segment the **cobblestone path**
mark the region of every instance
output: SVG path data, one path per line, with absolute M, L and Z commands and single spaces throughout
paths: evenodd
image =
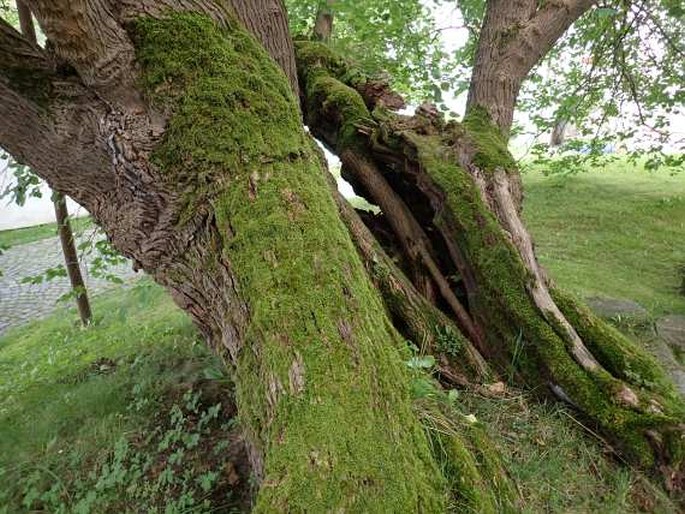
M 10 328 L 44 316 L 58 309 L 67 309 L 74 305 L 74 301 L 56 302 L 59 298 L 70 291 L 69 277 L 58 277 L 40 284 L 21 284 L 23 277 L 38 275 L 47 269 L 64 263 L 58 238 L 54 237 L 10 248 L 0 255 L 0 309 L 0 335 Z M 87 269 L 89 259 L 87 256 L 81 264 L 82 272 L 90 295 L 116 285 L 108 281 L 90 276 Z M 125 280 L 129 280 L 142 275 L 133 273 L 129 262 L 109 270 L 115 275 Z

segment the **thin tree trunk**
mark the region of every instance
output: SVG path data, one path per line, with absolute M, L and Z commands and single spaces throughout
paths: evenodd
M 317 12 L 313 29 L 313 35 L 315 39 L 324 42 L 328 42 L 332 36 L 334 17 L 332 7 L 335 3 L 335 0 L 326 0 L 326 3 L 320 6 Z
M 80 268 L 79 261 L 69 217 L 66 200 L 65 196 L 53 191 L 53 201 L 59 236 L 63 255 L 72 290 L 74 292 L 81 322 L 85 326 L 89 325 L 92 319 L 92 315 L 86 287 Z
M 63 257 L 69 278 L 72 291 L 75 295 L 77 306 L 82 324 L 86 326 L 90 324 L 92 318 L 92 314 L 87 294 L 86 286 L 81 273 L 78 256 L 70 223 L 65 196 L 53 190 L 51 195 L 54 208 Z M 37 39 L 30 9 L 23 1 L 17 0 L 16 4 L 22 33 L 28 41 L 37 44 Z

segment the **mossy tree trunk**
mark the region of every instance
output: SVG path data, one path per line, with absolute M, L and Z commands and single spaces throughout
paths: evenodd
M 102 225 L 116 247 L 167 289 L 226 362 L 235 383 L 239 416 L 249 448 L 256 490 L 255 512 L 442 512 L 456 504 L 493 512 L 506 510 L 516 496 L 495 456 L 478 448 L 484 435 L 460 416 L 427 377 L 417 377 L 406 364 L 411 358 L 410 349 L 393 324 L 338 212 L 318 149 L 302 127 L 290 41 L 280 0 L 229 4 L 207 1 L 121 2 L 115 11 L 107 1 L 81 2 L 28 2 L 52 44 L 49 51 L 36 47 L 5 24 L 0 25 L 1 115 L 0 142 L 21 161 L 28 164 L 57 190 L 80 201 Z M 417 400 L 411 386 L 417 378 L 432 393 Z M 432 323 L 415 323 L 415 333 L 434 331 Z M 484 364 L 473 355 L 474 373 L 483 373 Z M 416 295 L 403 309 L 416 308 L 422 300 Z M 447 454 L 460 457 L 452 464 L 441 457 Z M 435 312 L 445 328 L 452 322 Z M 490 472 L 482 476 L 479 469 L 486 463 Z
M 452 283 L 466 316 L 464 320 L 444 295 L 434 303 L 455 320 L 465 338 L 469 339 L 501 374 L 513 376 L 530 387 L 546 391 L 573 406 L 639 465 L 661 471 L 672 489 L 682 488 L 683 470 L 685 403 L 653 358 L 561 292 L 553 289 L 536 259 L 531 238 L 520 219 L 521 187 L 517 166 L 506 148 L 506 137 L 483 106 L 472 106 L 462 123 L 444 121 L 431 105 L 422 105 L 414 116 L 398 116 L 386 107 L 398 105 L 398 99 L 386 85 L 364 75 L 319 43 L 297 42 L 297 52 L 306 122 L 316 136 L 341 157 L 343 175 L 361 195 L 390 214 L 394 205 L 406 205 L 412 220 L 401 225 L 390 222 L 397 238 L 426 246 L 427 257 L 418 257 L 428 267 L 437 262 L 436 282 L 447 277 L 459 277 Z M 413 260 L 412 248 L 403 247 L 406 262 Z M 427 240 L 423 241 L 414 236 L 419 229 Z
M 675 485 L 681 476 L 683 403 L 648 357 L 563 295 L 550 290 L 519 217 L 520 181 L 504 140 L 505 129 L 483 98 L 472 101 L 465 124 L 445 124 L 429 106 L 413 117 L 400 117 L 387 110 L 402 103 L 384 84 L 366 80 L 320 45 L 299 45 L 300 84 L 281 0 L 162 0 L 91 1 L 27 0 L 52 45 L 42 50 L 0 22 L 0 143 L 58 190 L 83 204 L 103 226 L 116 247 L 169 290 L 231 369 L 257 486 L 255 511 L 442 512 L 449 508 L 501 512 L 515 507 L 516 493 L 479 427 L 464 420 L 431 378 L 410 370 L 407 338 L 439 355 L 442 378 L 459 383 L 487 380 L 493 371 L 483 357 L 533 386 L 541 383 L 580 409 L 643 466 L 659 466 Z M 303 128 L 297 98 L 301 90 L 306 119 L 314 133 L 342 156 L 344 172 L 366 196 L 382 205 L 404 275 L 348 205 L 331 194 L 321 157 Z M 550 1 L 540 8 L 541 24 L 561 30 L 574 10 Z M 524 47 L 541 33 L 521 31 Z M 548 23 L 548 17 L 562 12 L 562 23 Z

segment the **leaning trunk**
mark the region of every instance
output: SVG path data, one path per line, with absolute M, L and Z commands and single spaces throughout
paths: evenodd
M 460 309 L 453 309 L 443 294 L 437 304 L 453 317 L 467 338 L 505 375 L 569 403 L 612 439 L 623 452 L 642 466 L 661 470 L 671 488 L 682 487 L 683 424 L 685 404 L 656 362 L 641 349 L 599 321 L 563 293 L 552 290 L 534 254 L 533 243 L 520 218 L 521 179 L 506 146 L 506 139 L 484 108 L 471 108 L 463 123 L 446 122 L 430 107 L 422 106 L 413 117 L 395 115 L 385 107 L 398 102 L 385 85 L 366 77 L 320 44 L 300 42 L 297 49 L 307 122 L 312 132 L 342 157 L 344 173 L 362 195 L 379 205 L 407 204 L 415 222 L 424 233 L 427 257 L 420 260 L 428 266 L 432 260 L 441 266 L 435 277 L 459 276 L 454 285 L 462 304 Z M 414 245 L 404 249 L 408 261 L 418 241 L 406 228 L 412 223 L 394 225 L 398 240 L 407 237 Z M 364 167 L 346 155 L 364 156 Z
M 235 12 L 262 41 L 261 45 L 223 5 L 209 1 L 193 3 L 163 3 L 175 13 L 156 3 L 122 3 L 119 11 L 98 10 L 96 3 L 80 3 L 86 17 L 69 2 L 34 0 L 30 4 L 52 44 L 53 55 L 43 52 L 0 23 L 0 43 L 11 50 L 0 54 L 0 70 L 12 72 L 0 85 L 7 101 L 0 102 L 1 140 L 17 159 L 28 164 L 55 189 L 80 201 L 104 228 L 115 247 L 169 290 L 230 368 L 236 389 L 236 400 L 251 459 L 256 511 L 442 512 L 451 505 L 500 513 L 515 499 L 515 492 L 480 428 L 461 416 L 432 380 L 409 368 L 410 348 L 395 329 L 341 218 L 329 189 L 320 155 L 302 127 L 295 75 L 287 73 L 293 57 L 279 0 L 235 1 Z M 432 323 L 412 323 L 413 334 L 433 333 Z M 393 310 L 406 313 L 422 304 L 418 297 Z M 471 352 L 475 375 L 485 371 L 482 361 Z M 451 328 L 451 322 L 438 314 L 424 317 Z M 26 76 L 36 78 L 31 89 L 26 89 Z M 73 66 L 57 66 L 55 55 Z
M 80 318 L 83 325 L 86 326 L 91 323 L 92 314 L 85 284 L 81 271 L 73 233 L 71 226 L 66 200 L 64 196 L 58 193 L 53 193 L 53 202 L 59 237 L 68 277 L 70 281 L 72 292 L 75 296 Z
M 447 508 L 501 512 L 511 507 L 516 495 L 478 425 L 470 425 L 428 375 L 410 371 L 411 355 L 402 336 L 423 340 L 437 353 L 464 352 L 455 359 L 440 359 L 442 378 L 488 376 L 483 354 L 509 376 L 536 387 L 542 385 L 572 404 L 644 466 L 659 465 L 674 485 L 681 476 L 683 405 L 652 360 L 559 293 L 552 296 L 519 218 L 520 182 L 499 127 L 493 126 L 490 113 L 473 108 L 465 124 L 446 123 L 429 107 L 414 117 L 400 117 L 383 108 L 401 103 L 384 84 L 370 81 L 316 44 L 300 45 L 300 70 L 305 113 L 311 131 L 342 156 L 346 176 L 387 211 L 384 225 L 395 232 L 401 272 L 368 235 L 330 194 L 320 156 L 303 128 L 294 91 L 298 93 L 281 0 L 121 2 L 114 11 L 101 2 L 29 1 L 52 44 L 49 55 L 0 24 L 0 92 L 1 142 L 20 160 L 29 164 L 54 187 L 85 205 L 121 251 L 168 289 L 232 370 L 241 422 L 249 445 L 257 493 L 255 511 L 442 512 Z M 541 10 L 558 8 L 557 3 L 545 3 Z
M 406 349 L 384 313 L 380 300 L 368 279 L 328 191 L 318 155 L 301 125 L 298 108 L 287 81 L 257 43 L 233 22 L 224 31 L 206 17 L 181 14 L 168 19 L 138 21 L 134 38 L 148 98 L 156 107 L 171 112 L 165 135 L 151 156 L 164 183 L 182 186 L 176 200 L 183 205 L 176 223 L 180 232 L 193 234 L 167 265 L 150 267 L 151 274 L 168 288 L 234 370 L 238 410 L 251 448 L 253 472 L 260 486 L 255 505 L 256 512 L 291 511 L 439 511 L 445 502 L 444 485 L 411 402 Z

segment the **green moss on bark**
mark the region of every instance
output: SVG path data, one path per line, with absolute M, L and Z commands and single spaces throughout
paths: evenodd
M 438 390 L 436 384 L 436 393 L 430 397 L 425 397 L 416 401 L 416 408 L 420 415 L 431 442 L 433 452 L 450 487 L 450 501 L 448 507 L 448 512 L 460 513 L 464 512 L 495 513 L 502 514 L 517 511 L 518 493 L 506 470 L 494 445 L 486 433 L 481 423 L 470 417 L 465 416 L 446 395 Z
M 589 372 L 580 367 L 572 356 L 569 342 L 562 336 L 564 328 L 554 326 L 539 312 L 527 290 L 530 276 L 514 248 L 485 204 L 471 176 L 457 165 L 438 137 L 414 136 L 412 141 L 418 151 L 418 158 L 426 172 L 445 193 L 448 208 L 436 222 L 451 227 L 461 249 L 467 255 L 479 285 L 479 292 L 475 309 L 487 316 L 492 344 L 506 347 L 503 364 L 510 363 L 522 378 L 534 386 L 548 381 L 559 386 L 578 408 L 613 437 L 623 449 L 646 468 L 655 464 L 655 455 L 647 433 L 651 429 L 659 430 L 683 422 L 683 402 L 661 386 L 638 389 L 640 405 L 637 410 L 618 403 L 617 399 L 622 383 L 604 370 Z M 606 352 L 613 348 L 621 358 L 628 356 L 626 343 L 618 343 L 618 339 L 604 337 L 597 340 L 596 348 L 608 344 Z M 660 383 L 656 371 L 645 364 L 645 360 L 633 353 L 632 364 Z M 581 331 L 596 334 L 597 329 L 576 316 L 571 319 Z M 653 399 L 661 406 L 661 412 L 648 408 Z
M 516 164 L 508 149 L 508 144 L 507 139 L 502 133 L 500 129 L 492 122 L 490 117 L 486 110 L 480 107 L 474 107 L 468 112 L 463 121 L 463 125 L 469 134 L 477 150 L 473 160 L 476 165 L 484 171 L 493 171 L 497 169 L 512 170 L 516 170 Z
M 206 17 L 176 14 L 164 19 L 140 19 L 133 29 L 146 90 L 155 103 L 171 112 L 168 129 L 153 158 L 165 180 L 185 195 L 190 215 L 199 207 L 212 210 L 223 238 L 223 255 L 215 258 L 229 261 L 239 281 L 237 288 L 249 306 L 250 324 L 234 370 L 241 421 L 264 455 L 264 475 L 254 512 L 444 512 L 447 486 L 435 463 L 427 439 L 411 405 L 406 349 L 386 318 L 379 297 L 370 284 L 329 193 L 313 144 L 303 131 L 295 101 L 283 74 L 254 40 L 234 22 L 222 30 Z
M 509 370 L 532 387 L 552 385 L 559 396 L 565 396 L 638 462 L 646 468 L 654 465 L 661 450 L 668 450 L 666 460 L 677 467 L 682 451 L 665 448 L 670 444 L 685 446 L 684 442 L 666 434 L 683 421 L 683 400 L 672 395 L 651 365 L 619 339 L 599 337 L 595 347 L 613 375 L 603 369 L 587 371 L 573 358 L 572 341 L 564 327 L 549 313 L 540 312 L 529 291 L 532 277 L 511 241 L 484 201 L 483 196 L 472 175 L 458 164 L 453 152 L 476 148 L 471 160 L 487 182 L 490 174 L 501 169 L 516 175 L 518 169 L 507 149 L 506 140 L 482 109 L 473 109 L 461 125 L 422 127 L 417 121 L 399 118 L 391 113 L 374 110 L 375 126 L 369 139 L 387 152 L 396 152 L 398 160 L 404 158 L 417 164 L 420 173 L 426 173 L 445 195 L 445 207 L 435 207 L 434 224 L 453 237 L 466 259 L 478 286 L 477 295 L 470 299 L 470 307 L 487 329 L 491 348 L 497 349 L 503 370 Z M 319 47 L 299 47 L 298 58 L 327 77 L 330 91 L 336 83 L 335 79 L 346 82 L 344 66 Z M 617 371 L 623 363 L 635 366 L 639 378 L 643 372 L 647 380 L 630 380 L 630 372 Z M 660 434 L 665 440 L 661 449 L 655 452 L 651 432 Z M 573 318 L 582 334 L 598 327 L 582 326 L 587 320 Z M 637 395 L 637 405 L 633 405 L 633 399 L 621 379 L 625 379 Z M 338 120 L 338 127 L 344 127 L 347 120 Z M 326 99 L 318 95 L 314 100 Z M 606 343 L 605 350 L 598 348 Z
M 653 356 L 648 353 L 646 349 L 622 334 L 616 329 L 598 317 L 570 295 L 554 288 L 551 292 L 555 302 L 568 320 L 572 323 L 587 346 L 603 367 L 614 375 L 640 388 L 644 388 L 659 394 L 663 402 L 668 403 L 670 408 L 683 410 L 680 395 L 662 367 Z

